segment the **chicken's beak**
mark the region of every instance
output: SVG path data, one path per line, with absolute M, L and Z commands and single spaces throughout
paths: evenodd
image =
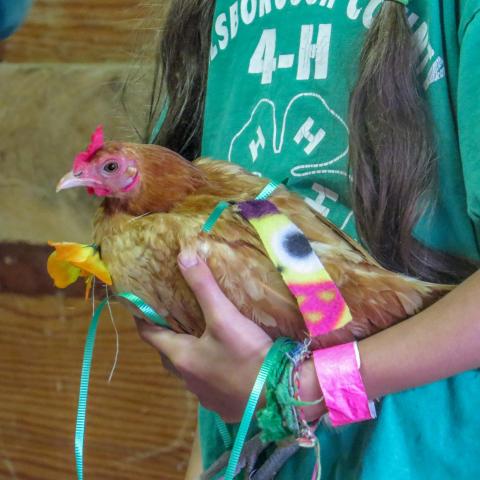
M 81 172 L 79 175 L 75 175 L 72 170 L 63 177 L 61 179 L 58 183 L 56 189 L 57 193 L 62 190 L 78 187 L 91 187 L 97 184 L 98 182 L 90 178 L 86 178 L 81 176 Z

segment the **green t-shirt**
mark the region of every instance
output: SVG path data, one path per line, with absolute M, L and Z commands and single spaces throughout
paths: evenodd
M 349 93 L 356 79 L 358 60 L 365 33 L 383 0 L 232 0 L 228 2 L 217 1 L 213 23 L 202 155 L 237 163 L 254 172 L 278 180 L 288 179 L 288 187 L 304 196 L 306 203 L 326 216 L 349 235 L 356 239 L 354 220 L 348 199 L 348 129 L 346 123 Z M 415 231 L 416 236 L 430 246 L 475 259 L 480 259 L 480 150 L 480 15 L 480 0 L 411 0 L 408 12 L 418 49 L 418 75 L 429 105 L 436 132 L 439 170 L 438 198 L 431 210 L 423 216 Z M 322 448 L 322 479 L 415 479 L 480 478 L 480 417 L 477 406 L 480 395 L 480 377 L 477 371 L 384 398 L 377 420 L 336 430 L 320 427 L 319 432 Z M 208 467 L 224 450 L 211 413 L 200 410 L 200 424 L 204 462 Z M 302 450 L 280 472 L 278 479 L 309 479 L 314 459 L 312 451 Z

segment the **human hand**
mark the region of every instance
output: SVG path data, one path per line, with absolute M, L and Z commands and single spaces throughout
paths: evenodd
M 136 319 L 137 325 L 141 338 L 167 357 L 175 369 L 185 381 L 187 388 L 197 396 L 203 406 L 218 413 L 226 422 L 236 422 L 240 420 L 255 380 L 262 363 L 272 343 L 272 339 L 259 327 L 240 312 L 222 292 L 205 262 L 198 258 L 180 254 L 178 261 L 182 274 L 196 296 L 205 318 L 206 328 L 202 336 L 198 338 L 185 334 L 179 334 L 148 323 L 140 319 Z

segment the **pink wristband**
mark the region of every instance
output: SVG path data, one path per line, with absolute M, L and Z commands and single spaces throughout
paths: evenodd
M 313 351 L 314 365 L 331 421 L 334 426 L 339 426 L 371 419 L 376 417 L 375 406 L 368 399 L 363 381 L 360 374 L 360 360 L 357 343 L 353 342 L 328 348 Z

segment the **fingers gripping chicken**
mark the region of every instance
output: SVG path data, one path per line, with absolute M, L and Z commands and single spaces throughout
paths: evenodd
M 170 150 L 154 145 L 113 142 L 104 142 L 101 130 L 97 129 L 88 150 L 77 156 L 72 170 L 60 180 L 56 191 L 74 187 L 85 187 L 90 193 L 104 198 L 94 219 L 94 239 L 111 274 L 115 291 L 131 291 L 147 302 L 159 313 L 167 316 L 174 330 L 200 336 L 204 329 L 204 320 L 196 300 L 177 267 L 176 258 L 181 249 L 197 254 L 206 260 L 221 288 L 242 313 L 257 323 L 274 338 L 280 336 L 302 339 L 307 336 L 306 327 L 295 299 L 288 289 L 253 228 L 232 208 L 225 211 L 210 234 L 201 232 L 202 225 L 220 200 L 238 202 L 253 199 L 268 182 L 231 163 L 206 159 L 189 162 Z M 326 345 L 364 337 L 415 314 L 448 291 L 450 287 L 424 282 L 385 270 L 361 247 L 349 239 L 324 218 L 311 210 L 301 198 L 280 186 L 269 199 L 303 231 L 320 259 L 341 292 L 352 313 L 353 321 L 344 327 L 321 338 L 314 339 L 314 345 Z

